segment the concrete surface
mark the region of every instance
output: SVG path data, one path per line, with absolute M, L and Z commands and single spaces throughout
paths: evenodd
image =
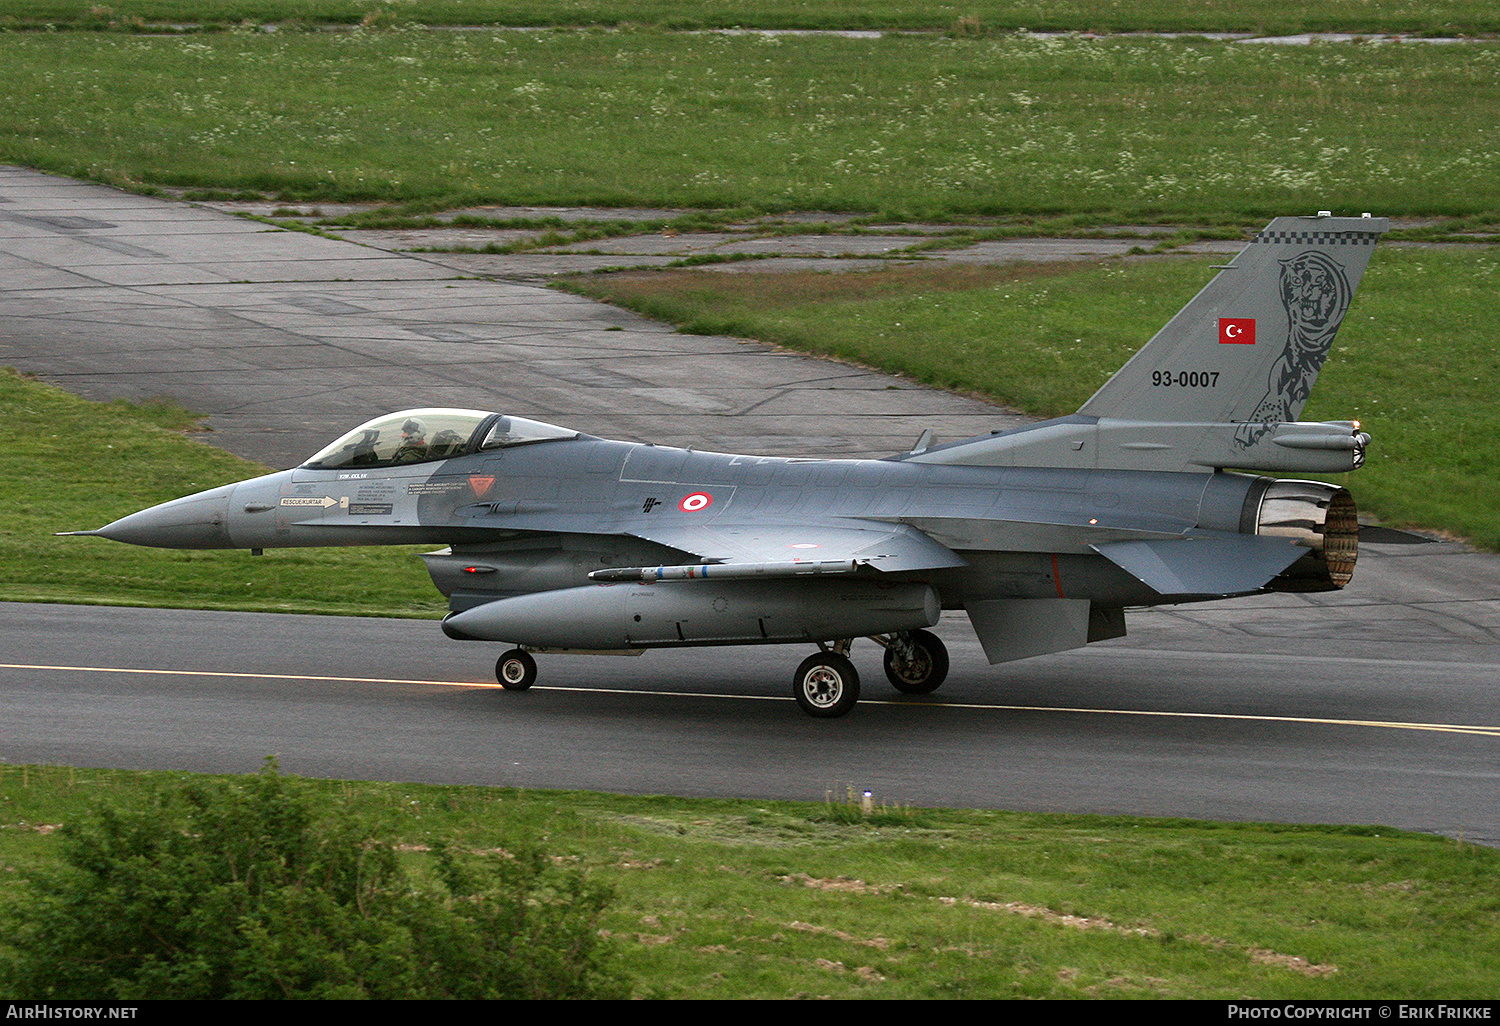
M 171 397 L 207 416 L 214 444 L 277 467 L 292 466 L 353 425 L 384 412 L 423 405 L 494 409 L 617 438 L 775 454 L 883 455 L 909 448 L 928 426 L 946 439 L 966 437 L 1019 423 L 1018 416 L 987 403 L 918 387 L 907 379 L 797 355 L 741 339 L 684 335 L 627 312 L 529 284 L 477 279 L 436 261 L 278 228 L 192 205 L 138 196 L 19 168 L 0 168 L 0 364 L 34 373 L 91 399 Z

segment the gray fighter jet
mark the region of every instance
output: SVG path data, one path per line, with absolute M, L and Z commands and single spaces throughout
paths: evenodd
M 1386 219 L 1319 216 L 1275 219 L 1074 415 L 940 446 L 925 436 L 912 451 L 882 459 L 789 458 L 735 455 L 608 440 L 524 418 L 479 410 L 415 409 L 378 417 L 325 447 L 300 467 L 164 503 L 87 533 L 139 545 L 196 549 L 420 543 L 447 546 L 422 557 L 452 610 L 442 624 L 448 637 L 510 643 L 496 670 L 504 688 L 523 691 L 537 680 L 534 653 L 564 651 L 635 653 L 654 647 L 783 643 L 817 646 L 794 673 L 793 695 L 810 716 L 841 717 L 857 702 L 860 678 L 848 656 L 852 640 L 868 636 L 884 649 L 884 672 L 897 691 L 916 695 L 936 690 L 950 669 L 944 644 L 929 631 L 943 609 L 964 609 L 991 664 L 1055 652 L 1126 634 L 1125 609 L 1276 591 L 1331 591 L 1349 583 L 1357 555 L 1356 505 L 1345 488 L 1313 481 L 1272 479 L 1259 473 L 1341 473 L 1360 467 L 1369 438 L 1356 422 L 1297 422 Z

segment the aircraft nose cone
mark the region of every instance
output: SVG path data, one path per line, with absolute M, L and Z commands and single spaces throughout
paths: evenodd
M 93 533 L 114 540 L 143 546 L 188 549 L 230 548 L 231 544 L 226 527 L 228 500 L 234 486 L 230 485 L 167 502 L 130 515 L 109 524 Z

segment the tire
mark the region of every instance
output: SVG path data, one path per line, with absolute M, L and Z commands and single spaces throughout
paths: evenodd
M 534 658 L 524 650 L 518 648 L 508 651 L 496 663 L 496 679 L 505 690 L 522 691 L 530 688 L 536 682 L 538 671 Z
M 845 715 L 853 709 L 859 698 L 859 677 L 856 669 L 846 657 L 831 653 L 820 652 L 804 660 L 797 669 L 793 684 L 794 697 L 804 712 L 816 718 L 837 718 Z
M 888 680 L 900 693 L 913 695 L 928 694 L 936 690 L 945 680 L 950 668 L 949 656 L 943 642 L 936 636 L 926 630 L 914 630 L 909 633 L 908 642 L 914 651 L 911 659 L 901 660 L 893 647 L 886 647 L 884 658 L 884 669 Z

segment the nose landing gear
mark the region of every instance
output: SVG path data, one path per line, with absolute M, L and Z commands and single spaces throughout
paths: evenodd
M 534 658 L 523 649 L 517 648 L 506 652 L 496 663 L 496 678 L 504 689 L 518 691 L 526 690 L 535 683 L 538 673 L 537 665 Z

